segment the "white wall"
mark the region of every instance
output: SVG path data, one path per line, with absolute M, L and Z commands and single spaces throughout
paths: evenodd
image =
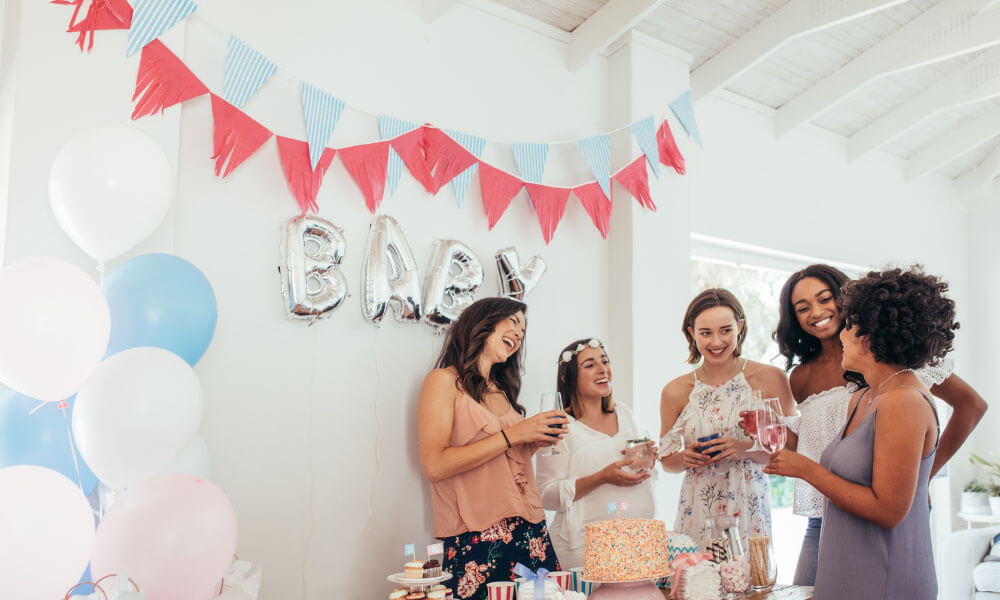
M 209 99 L 202 98 L 140 122 L 177 160 L 177 196 L 164 226 L 133 253 L 168 250 L 195 263 L 212 282 L 219 302 L 219 325 L 212 346 L 196 368 L 205 391 L 206 409 L 201 432 L 212 453 L 213 479 L 231 496 L 240 523 L 239 555 L 264 565 L 266 598 L 322 598 L 357 585 L 357 598 L 385 588 L 384 575 L 400 567 L 402 543 L 430 543 L 431 521 L 428 492 L 417 459 L 415 404 L 422 376 L 430 368 L 440 343 L 426 326 L 401 326 L 390 319 L 376 330 L 361 319 L 357 293 L 365 238 L 371 218 L 353 181 L 336 160 L 319 195 L 320 215 L 345 228 L 348 246 L 344 267 L 354 295 L 328 319 L 310 328 L 282 319 L 275 272 L 279 226 L 298 211 L 282 176 L 273 140 L 223 182 L 213 176 Z M 653 191 L 659 213 L 616 209 L 610 241 L 603 241 L 578 203 L 572 201 L 550 247 L 543 244 L 534 214 L 522 194 L 493 231 L 487 231 L 476 182 L 463 208 L 456 207 L 450 187 L 431 198 L 404 172 L 398 195 L 385 201 L 381 211 L 400 220 L 422 268 L 429 258 L 432 239 L 454 237 L 471 245 L 490 274 L 481 294 L 493 294 L 492 261 L 496 249 L 516 244 L 523 256 L 542 253 L 550 269 L 529 299 L 528 369 L 522 400 L 533 413 L 539 392 L 551 387 L 557 351 L 572 338 L 594 335 L 620 343 L 626 360 L 614 363 L 638 413 L 655 432 L 659 386 L 683 371 L 684 343 L 676 325 L 689 298 L 686 247 L 692 231 L 794 252 L 865 264 L 919 261 L 951 280 L 961 311 L 967 292 L 965 237 L 969 229 L 946 180 L 933 177 L 906 185 L 899 161 L 876 153 L 855 165 L 845 165 L 843 139 L 807 129 L 776 142 L 770 115 L 713 97 L 697 107 L 706 150 L 697 149 L 674 120 L 672 126 L 690 167 L 685 179 L 666 171 Z M 246 111 L 281 135 L 303 138 L 296 76 L 342 96 L 353 107 L 481 134 L 494 141 L 572 139 L 618 126 L 643 111 L 661 111 L 687 81 L 677 54 L 633 38 L 628 56 L 597 57 L 575 74 L 565 70 L 565 34 L 516 25 L 482 0 L 457 5 L 432 25 L 421 22 L 418 1 L 399 0 L 359 3 L 253 3 L 213 0 L 166 40 L 213 90 L 221 90 L 224 32 L 232 30 L 286 69 L 247 104 Z M 43 3 L 22 1 L 19 45 L 5 264 L 33 255 L 55 256 L 92 270 L 93 264 L 59 231 L 47 202 L 47 171 L 58 148 L 79 128 L 126 123 L 137 59 L 123 59 L 124 32 L 99 32 L 93 54 L 81 56 L 64 30 L 70 11 Z M 551 152 L 545 182 L 566 185 L 589 177 L 572 144 Z M 347 111 L 330 145 L 343 146 L 378 138 L 373 116 Z M 509 152 L 494 144 L 483 158 L 514 170 Z M 678 477 L 661 475 L 661 490 L 677 489 Z M 971 329 L 960 332 L 959 350 Z

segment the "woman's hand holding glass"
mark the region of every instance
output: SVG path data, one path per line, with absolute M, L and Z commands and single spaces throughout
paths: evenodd
M 600 478 L 603 483 L 625 487 L 630 487 L 638 484 L 650 477 L 650 471 L 646 469 L 637 471 L 628 470 L 625 468 L 630 466 L 632 462 L 632 458 L 623 458 L 623 459 L 609 464 L 600 470 Z
M 504 430 L 511 444 L 533 444 L 538 447 L 542 447 L 555 445 L 568 431 L 568 423 L 565 414 L 560 410 L 542 412 L 526 419 L 509 428 Z

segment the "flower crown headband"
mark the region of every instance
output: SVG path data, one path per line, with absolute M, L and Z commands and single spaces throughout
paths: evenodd
M 574 350 L 567 350 L 562 353 L 557 364 L 561 365 L 565 363 L 570 363 L 578 353 L 588 348 L 605 348 L 602 342 L 596 338 L 592 338 L 587 342 L 578 344 Z

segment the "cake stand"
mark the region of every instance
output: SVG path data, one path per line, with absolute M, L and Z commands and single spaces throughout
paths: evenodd
M 623 582 L 604 582 L 588 596 L 590 600 L 663 600 L 663 594 L 653 582 L 657 579 Z
M 407 586 L 413 589 L 423 589 L 448 580 L 452 578 L 452 574 L 448 572 L 442 572 L 441 576 L 426 578 L 408 578 L 404 577 L 404 573 L 395 573 L 387 576 L 387 581 Z

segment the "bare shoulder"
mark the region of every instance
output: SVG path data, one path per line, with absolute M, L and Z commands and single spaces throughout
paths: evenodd
M 460 394 L 457 372 L 452 366 L 445 368 L 436 368 L 430 371 L 425 377 L 421 392 L 421 396 L 447 397 L 453 398 Z
M 917 387 L 903 386 L 887 390 L 879 400 L 879 413 L 890 418 L 894 423 L 899 419 L 911 419 L 923 414 L 930 416 L 933 411 L 930 404 L 923 394 L 928 392 Z
M 795 399 L 799 402 L 803 401 L 808 396 L 807 389 L 811 374 L 812 368 L 812 363 L 803 363 L 795 366 L 789 374 L 789 382 Z
M 772 365 L 762 363 L 748 360 L 745 371 L 747 379 L 754 379 L 761 382 L 781 383 L 788 380 L 784 371 L 779 368 Z
M 668 403 L 682 401 L 686 402 L 694 387 L 695 379 L 693 373 L 688 373 L 672 380 L 665 385 L 661 393 L 661 403 Z

